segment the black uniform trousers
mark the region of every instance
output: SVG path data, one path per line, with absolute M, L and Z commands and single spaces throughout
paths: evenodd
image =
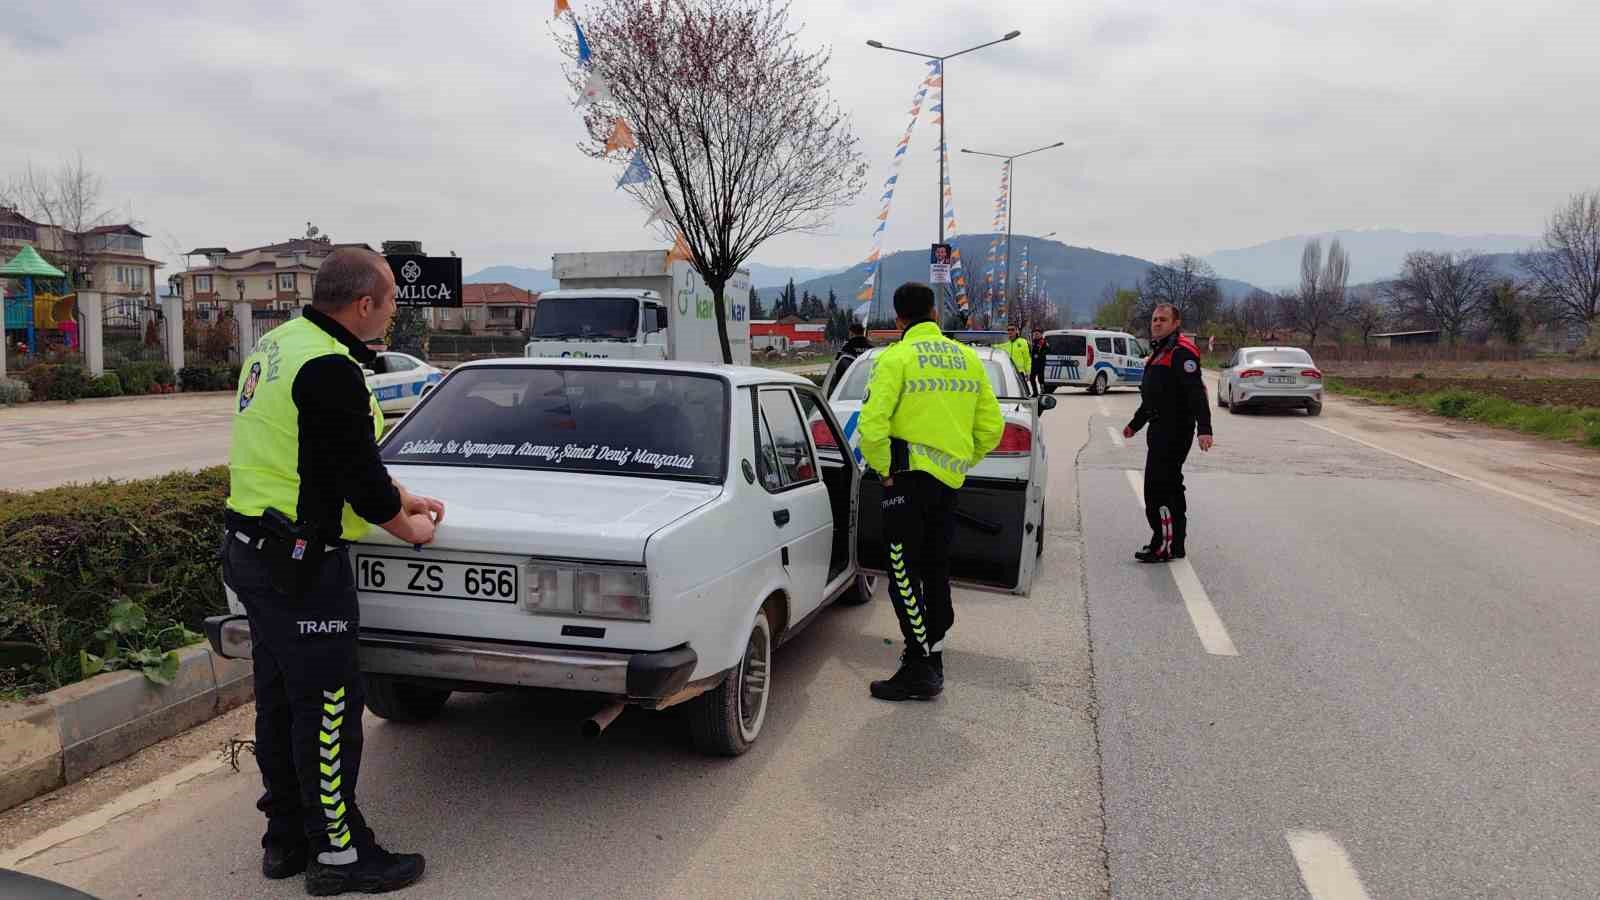
M 355 862 L 358 848 L 372 847 L 373 838 L 355 802 L 363 741 L 364 692 L 357 660 L 359 613 L 348 549 L 331 550 L 322 556 L 316 571 L 306 573 L 306 589 L 296 598 L 275 588 L 265 552 L 239 540 L 231 529 L 225 537 L 224 578 L 246 608 L 251 628 L 256 710 L 256 757 L 265 790 L 257 805 L 269 820 L 262 846 L 295 847 L 303 842 L 327 864 Z
M 883 527 L 888 557 L 888 590 L 910 654 L 924 657 L 942 650 L 942 643 L 954 620 L 950 581 L 949 550 L 954 533 L 957 492 L 930 474 L 918 471 L 903 471 L 892 475 L 893 486 L 885 487 L 882 502 Z
M 1158 550 L 1164 547 L 1169 551 L 1184 550 L 1187 519 L 1185 489 L 1182 468 L 1194 442 L 1195 422 L 1185 419 L 1170 423 L 1158 420 L 1151 424 L 1147 432 L 1147 457 L 1143 480 L 1146 515 L 1152 531 L 1151 547 Z

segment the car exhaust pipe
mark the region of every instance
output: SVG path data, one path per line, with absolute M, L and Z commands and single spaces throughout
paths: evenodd
M 621 701 L 616 701 L 600 708 L 581 724 L 581 735 L 588 739 L 595 739 L 618 717 L 623 710 L 625 704 Z

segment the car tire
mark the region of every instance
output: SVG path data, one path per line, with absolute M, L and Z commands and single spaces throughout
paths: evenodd
M 692 701 L 688 710 L 691 735 L 697 750 L 708 755 L 737 756 L 747 751 L 759 737 L 770 698 L 772 635 L 767 611 L 765 607 L 756 613 L 744 654 L 738 664 L 728 672 L 718 686 Z
M 1219 408 L 1226 408 L 1230 405 L 1223 400 L 1223 392 L 1220 386 L 1219 387 L 1217 393 L 1216 401 Z
M 1235 401 L 1230 396 L 1230 400 L 1228 407 L 1230 414 L 1238 415 L 1243 412 L 1243 410 L 1239 403 Z
M 1048 385 L 1045 392 L 1052 395 L 1056 392 L 1058 385 Z
M 1109 391 L 1107 375 L 1103 371 L 1098 373 L 1091 387 L 1089 393 L 1096 395 L 1104 395 Z
M 403 722 L 419 722 L 431 720 L 440 714 L 451 694 L 451 690 L 398 681 L 386 675 L 366 675 L 366 707 L 379 717 L 390 721 Z
M 1312 401 L 1308 405 L 1306 409 L 1309 416 L 1320 416 L 1323 404 L 1320 402 Z
M 866 575 L 858 573 L 854 583 L 841 594 L 835 602 L 842 606 L 859 606 L 868 603 L 872 596 L 872 588 Z

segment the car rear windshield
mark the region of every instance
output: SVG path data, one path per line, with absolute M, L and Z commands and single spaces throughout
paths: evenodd
M 1085 356 L 1087 345 L 1086 336 L 1077 334 L 1062 334 L 1058 335 L 1045 335 L 1047 354 L 1054 355 Z
M 656 477 L 722 482 L 727 445 L 728 387 L 724 380 L 710 376 L 652 371 L 525 366 L 471 368 L 453 373 L 385 439 L 381 453 L 390 464 L 477 466 Z
M 547 298 L 536 307 L 532 333 L 533 338 L 631 339 L 636 336 L 639 323 L 638 312 L 638 301 L 630 298 L 573 298 Z
M 874 354 L 853 366 L 845 379 L 835 389 L 832 400 L 843 402 L 860 402 L 864 399 L 873 366 L 877 358 Z M 995 394 L 999 398 L 1016 395 L 1015 391 L 1009 390 L 1003 368 L 998 361 L 991 359 L 984 359 L 983 364 Z
M 1297 349 L 1281 349 L 1249 351 L 1245 355 L 1245 364 L 1250 365 L 1279 364 L 1302 365 L 1308 365 L 1312 363 L 1312 359 L 1306 351 Z

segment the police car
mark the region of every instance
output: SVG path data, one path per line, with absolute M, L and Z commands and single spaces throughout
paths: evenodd
M 1045 332 L 1046 355 L 1042 382 L 1048 392 L 1064 386 L 1087 388 L 1090 394 L 1103 394 L 1115 387 L 1137 388 L 1142 381 L 1145 358 L 1149 355 L 1149 348 L 1143 341 L 1126 332 L 1094 329 L 1059 329 Z
M 973 346 L 998 399 L 1005 423 L 999 446 L 969 471 L 958 496 L 957 533 L 951 547 L 952 580 L 970 586 L 1024 594 L 1030 589 L 1037 557 L 1042 551 L 1045 492 L 1048 484 L 1048 454 L 1038 417 L 1056 405 L 1055 397 L 1034 395 L 1003 346 Z M 863 353 L 829 389 L 829 404 L 840 423 L 853 457 L 861 464 L 859 419 L 871 373 L 881 347 Z M 877 572 L 883 568 L 880 515 L 881 486 L 870 469 L 863 479 L 861 494 L 861 564 L 866 571 Z M 819 447 L 825 446 L 830 436 L 814 427 L 814 437 Z
M 427 393 L 443 380 L 445 372 L 406 353 L 386 351 L 378 353 L 376 359 L 365 368 L 367 382 L 384 412 L 404 412 L 410 409 Z

